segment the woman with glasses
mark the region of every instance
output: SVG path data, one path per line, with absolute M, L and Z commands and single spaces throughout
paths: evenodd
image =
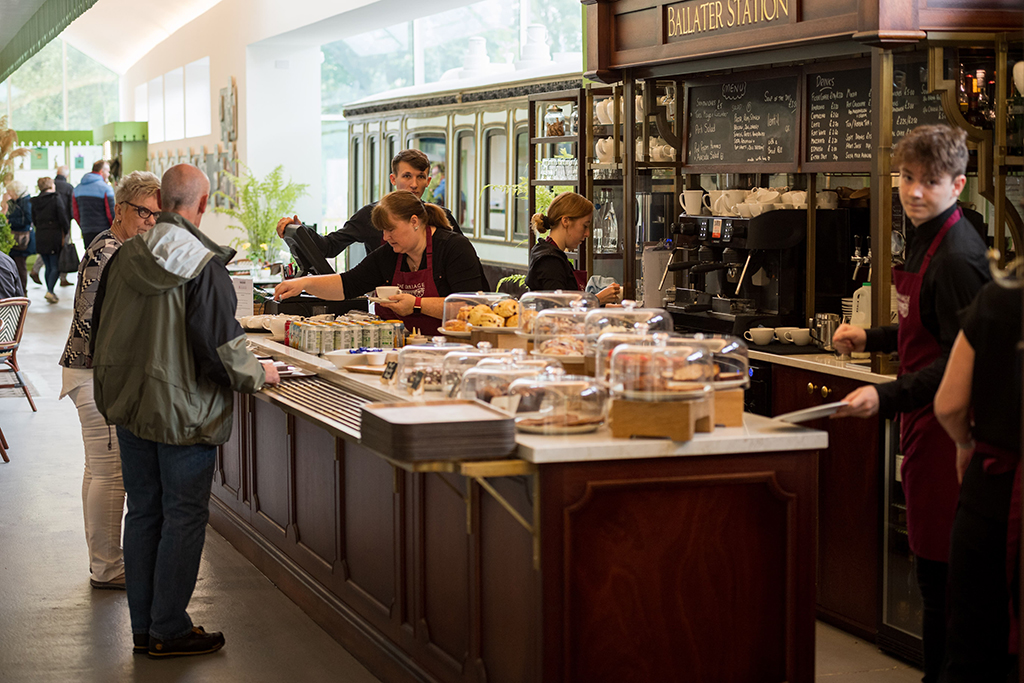
M 68 339 L 60 363 L 64 367 L 61 397 L 69 395 L 78 409 L 85 448 L 85 465 L 82 491 L 86 537 L 90 556 L 91 586 L 98 589 L 124 589 L 124 565 L 120 543 L 122 515 L 125 497 L 117 436 L 97 409 L 93 397 L 92 357 L 89 351 L 93 308 L 102 273 L 109 260 L 125 241 L 154 227 L 160 209 L 158 201 L 159 179 L 152 173 L 136 171 L 123 178 L 116 191 L 114 221 L 109 229 L 99 234 L 88 247 L 79 267 L 73 319 Z

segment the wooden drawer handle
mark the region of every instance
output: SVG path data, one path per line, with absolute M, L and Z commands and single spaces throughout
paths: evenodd
M 827 399 L 832 392 L 833 394 L 833 390 L 831 390 L 826 386 L 823 385 L 821 388 L 821 394 L 822 398 L 826 398 Z
M 812 383 L 808 383 L 807 386 L 807 392 L 809 395 L 813 395 L 818 388 L 817 386 Z

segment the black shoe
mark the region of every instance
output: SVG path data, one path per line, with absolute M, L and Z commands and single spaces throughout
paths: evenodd
M 59 283 L 61 287 L 68 286 L 72 286 L 75 284 L 71 282 L 64 276 L 62 276 Z
M 215 652 L 224 646 L 225 640 L 221 632 L 208 633 L 200 626 L 194 626 L 191 633 L 176 639 L 164 641 L 149 637 L 148 657 L 156 659 L 171 657 L 209 654 Z
M 150 638 L 148 633 L 133 633 L 133 654 L 144 654 L 148 653 Z
M 29 275 L 33 282 L 37 284 L 41 285 L 43 284 L 38 273 L 34 271 L 30 271 Z

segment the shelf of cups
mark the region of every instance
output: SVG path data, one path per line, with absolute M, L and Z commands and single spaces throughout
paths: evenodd
M 548 180 L 532 179 L 529 183 L 533 186 L 577 186 L 578 182 L 575 180 Z
M 593 170 L 622 170 L 624 164 L 616 162 L 591 162 L 588 167 Z
M 574 135 L 572 136 L 551 136 L 530 138 L 531 144 L 549 144 L 572 143 L 579 143 L 579 137 Z

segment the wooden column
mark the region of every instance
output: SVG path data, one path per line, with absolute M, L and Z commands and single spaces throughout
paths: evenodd
M 874 325 L 885 325 L 890 319 L 892 185 L 891 179 L 893 55 L 890 49 L 872 48 L 872 92 L 873 96 L 872 127 L 873 155 L 871 177 L 871 223 L 870 227 L 872 258 L 872 319 Z M 895 371 L 891 367 L 888 354 L 875 353 L 872 358 L 872 371 L 879 373 L 890 374 Z

